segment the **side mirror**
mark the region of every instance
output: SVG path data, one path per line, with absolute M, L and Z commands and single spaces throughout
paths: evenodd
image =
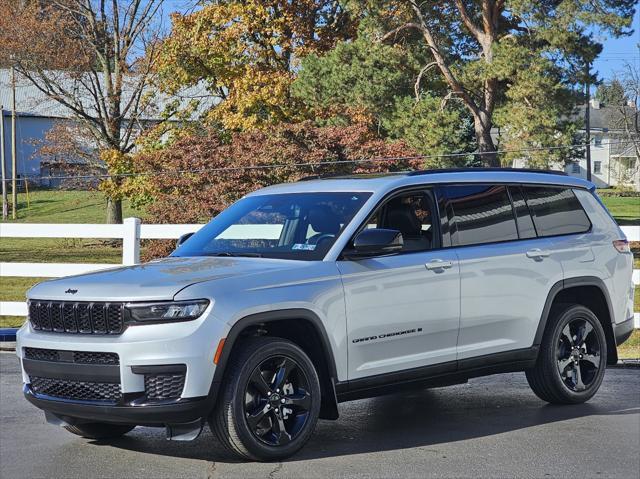
M 195 233 L 193 232 L 189 232 L 191 233 L 187 233 L 180 236 L 177 241 L 176 246 L 177 247 L 181 246 L 184 243 Z
M 347 256 L 356 258 L 394 253 L 401 250 L 404 244 L 402 234 L 397 230 L 374 228 L 362 230 L 354 239 L 353 244 L 353 249 L 347 253 Z

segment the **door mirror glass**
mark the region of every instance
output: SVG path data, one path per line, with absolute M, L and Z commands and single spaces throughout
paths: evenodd
M 391 229 L 373 228 L 362 230 L 354 239 L 353 244 L 353 249 L 346 254 L 350 257 L 362 257 L 393 253 L 402 250 L 404 244 L 403 237 L 400 231 Z

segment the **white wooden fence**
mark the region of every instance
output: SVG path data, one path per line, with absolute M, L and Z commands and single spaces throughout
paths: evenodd
M 94 224 L 0 224 L 0 239 L 9 238 L 82 238 L 123 239 L 122 265 L 134 265 L 140 262 L 140 239 L 178 239 L 181 235 L 199 230 L 204 225 L 198 224 L 182 224 L 178 225 L 158 224 L 142 224 L 138 218 L 128 218 L 120 225 Z M 59 277 L 112 268 L 118 265 L 108 264 L 32 263 L 16 263 L 0 262 L 0 277 Z M 26 316 L 27 312 L 26 302 L 5 302 L 0 302 L 0 316 L 5 315 Z M 621 228 L 629 241 L 640 241 L 640 226 L 626 226 Z M 640 285 L 640 270 L 633 270 L 633 280 L 636 285 Z M 635 327 L 640 329 L 640 312 L 636 312 L 634 316 Z

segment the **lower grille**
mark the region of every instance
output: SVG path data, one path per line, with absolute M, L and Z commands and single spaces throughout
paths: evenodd
M 119 358 L 118 354 L 109 352 L 96 352 L 74 351 L 58 350 L 38 348 L 30 348 L 24 348 L 24 358 L 41 361 L 60 362 L 72 362 L 78 364 L 90 364 L 113 365 L 119 365 Z
M 68 380 L 31 376 L 31 388 L 35 394 L 49 396 L 63 399 L 117 402 L 122 396 L 119 383 L 109 383 L 89 382 Z
M 150 399 L 175 399 L 180 397 L 184 388 L 185 374 L 145 374 L 144 379 L 146 396 Z

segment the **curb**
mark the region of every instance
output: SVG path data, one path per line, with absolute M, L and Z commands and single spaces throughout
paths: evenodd
M 640 368 L 640 359 L 622 359 L 624 360 L 619 360 L 617 364 L 608 366 L 608 367 L 613 368 L 620 368 L 631 369 Z
M 13 352 L 15 352 L 16 348 L 16 342 L 6 341 L 1 341 L 0 344 L 0 351 Z
M 16 345 L 16 334 L 18 330 L 17 328 L 0 328 L 0 351 L 15 351 Z

